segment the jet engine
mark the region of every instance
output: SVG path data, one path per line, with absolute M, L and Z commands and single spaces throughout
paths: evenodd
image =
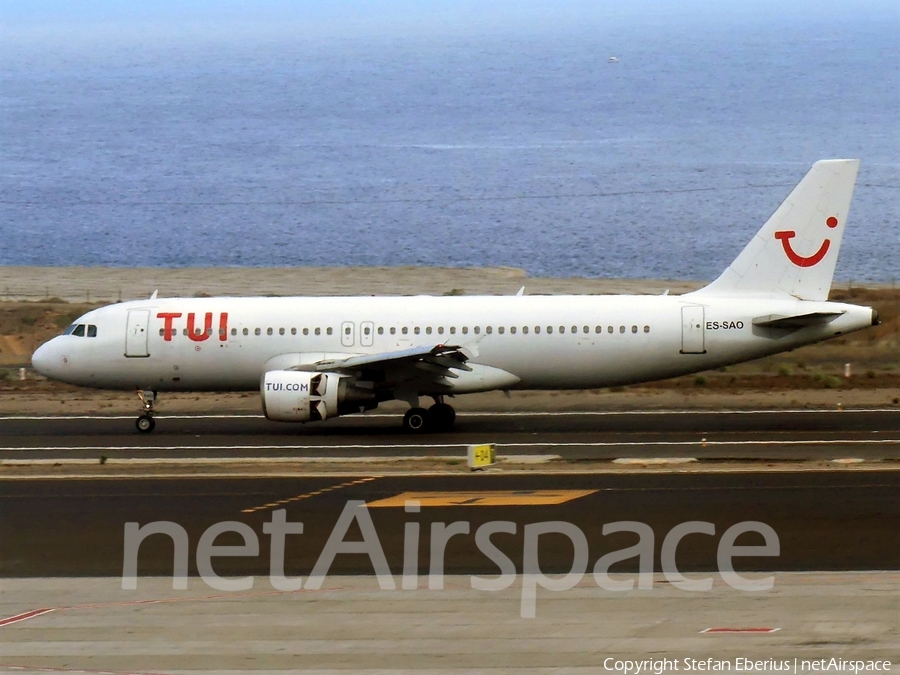
M 271 421 L 302 422 L 323 420 L 345 414 L 358 412 L 376 407 L 377 403 L 374 391 L 354 386 L 353 378 L 333 372 L 313 372 L 278 370 L 266 372 L 261 381 L 261 396 L 264 415 Z

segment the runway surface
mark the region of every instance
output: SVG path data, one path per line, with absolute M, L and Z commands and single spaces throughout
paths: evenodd
M 610 459 L 620 457 L 694 456 L 703 459 L 827 459 L 855 457 L 873 460 L 900 460 L 900 410 L 691 412 L 635 412 L 461 413 L 452 433 L 415 435 L 402 432 L 399 415 L 378 414 L 346 417 L 308 425 L 278 424 L 253 415 L 158 417 L 156 432 L 144 435 L 136 433 L 132 417 L 0 417 L 0 459 L 26 459 L 97 458 L 99 453 L 111 458 L 166 457 L 184 458 L 195 457 L 441 456 L 464 453 L 467 444 L 496 442 L 499 454 L 556 454 L 567 460 Z
M 475 541 L 476 530 L 487 522 L 504 521 L 514 524 L 515 532 L 495 534 L 491 540 L 521 571 L 526 524 L 563 521 L 581 530 L 589 548 L 589 570 L 600 556 L 636 544 L 636 533 L 603 533 L 604 524 L 633 520 L 653 528 L 654 565 L 659 569 L 662 541 L 677 524 L 701 520 L 713 525 L 713 534 L 688 534 L 676 548 L 679 570 L 717 570 L 717 549 L 725 529 L 743 521 L 760 521 L 773 529 L 779 540 L 779 555 L 736 557 L 738 570 L 833 570 L 900 569 L 896 523 L 900 521 L 900 472 L 857 471 L 823 473 L 656 474 L 468 474 L 273 478 L 66 479 L 0 480 L 0 577 L 113 576 L 123 573 L 125 523 L 168 521 L 183 529 L 189 542 L 191 573 L 196 572 L 195 550 L 204 531 L 218 522 L 235 521 L 249 525 L 260 544 L 259 554 L 215 558 L 215 571 L 220 574 L 269 574 L 270 537 L 263 528 L 283 508 L 287 522 L 303 522 L 303 534 L 286 536 L 285 566 L 289 574 L 309 574 L 350 500 L 363 500 L 391 571 L 398 574 L 404 563 L 406 524 L 420 523 L 417 566 L 419 573 L 430 573 L 436 553 L 431 549 L 434 523 L 462 522 L 466 531 L 449 538 L 443 559 L 445 572 L 497 574 L 498 566 Z M 170 537 L 158 534 L 145 538 L 139 548 L 138 571 L 141 575 L 172 575 L 174 549 Z M 568 571 L 573 559 L 573 544 L 565 535 L 552 533 L 539 538 L 538 557 L 543 570 Z M 330 571 L 345 574 L 372 574 L 374 567 L 369 554 L 337 554 Z M 763 535 L 749 532 L 737 544 L 761 547 Z M 235 532 L 217 538 L 216 544 L 239 545 L 245 541 Z M 358 541 L 362 520 L 351 522 L 346 539 Z M 612 567 L 613 571 L 630 571 L 637 565 L 637 557 Z M 420 503 L 420 513 L 405 512 L 408 499 Z

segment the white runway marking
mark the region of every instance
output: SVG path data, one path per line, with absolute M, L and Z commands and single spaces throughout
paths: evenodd
M 206 457 L 184 458 L 108 458 L 105 464 L 132 465 L 148 465 L 161 464 L 184 465 L 200 465 L 204 464 L 219 465 L 252 463 L 257 464 L 272 464 L 297 463 L 309 464 L 322 463 L 347 464 L 364 464 L 414 461 L 421 460 L 436 461 L 461 459 L 461 455 L 444 455 L 426 456 L 393 455 L 376 457 L 371 456 L 361 457 L 256 457 L 252 456 L 246 457 L 211 458 Z M 0 460 L 0 465 L 97 465 L 97 459 L 71 458 L 59 459 L 14 459 Z M 545 461 L 557 460 L 559 455 L 529 455 L 527 459 L 537 457 Z M 508 457 L 502 459 L 512 462 L 516 461 Z
M 830 409 L 768 409 L 746 410 L 646 410 L 606 411 L 510 411 L 478 412 L 458 412 L 458 417 L 520 417 L 569 416 L 655 416 L 678 415 L 751 415 L 796 414 L 812 415 L 827 414 L 880 413 L 900 413 L 899 408 L 868 408 Z M 126 415 L 16 415 L 0 416 L 0 421 L 53 421 L 76 420 L 134 420 L 137 414 Z M 156 414 L 155 419 L 162 420 L 222 419 L 266 419 L 262 414 L 216 414 L 174 415 Z M 350 419 L 368 419 L 398 418 L 402 416 L 402 410 L 395 413 L 382 413 L 356 414 L 341 416 Z
M 436 444 L 363 444 L 259 445 L 167 445 L 151 446 L 129 445 L 101 446 L 22 446 L 0 447 L 0 452 L 27 451 L 63 451 L 80 450 L 103 451 L 205 451 L 224 450 L 237 451 L 280 450 L 325 450 L 336 451 L 349 450 L 424 449 L 467 449 L 467 443 Z M 787 446 L 862 445 L 882 446 L 900 444 L 900 439 L 806 439 L 794 440 L 674 441 L 592 442 L 544 442 L 496 443 L 497 448 L 614 448 L 671 447 Z

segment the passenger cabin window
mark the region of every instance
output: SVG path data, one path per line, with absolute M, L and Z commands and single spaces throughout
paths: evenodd
M 245 336 L 249 335 L 249 329 L 247 328 L 243 328 L 242 333 Z
M 291 335 L 296 335 L 297 333 L 297 329 L 294 327 L 292 327 L 291 330 Z
M 326 330 L 327 335 L 332 335 L 333 333 L 333 329 L 330 327 L 329 326 Z
M 318 327 L 314 329 L 314 332 L 317 336 L 321 334 L 321 329 Z
M 282 326 L 280 329 L 279 327 L 279 335 L 283 335 L 285 334 L 285 330 Z
M 254 334 L 257 336 L 261 335 L 261 329 L 259 328 L 255 328 Z
M 309 333 L 309 329 L 307 328 L 303 328 L 302 332 L 304 336 L 307 336 Z
M 649 325 L 645 325 L 643 328 L 643 332 L 645 333 L 649 333 L 650 332 L 650 328 Z

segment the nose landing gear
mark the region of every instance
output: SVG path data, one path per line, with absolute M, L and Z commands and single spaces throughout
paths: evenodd
M 143 406 L 143 414 L 138 417 L 135 422 L 135 426 L 139 432 L 144 433 L 152 432 L 155 427 L 155 421 L 153 417 L 154 410 L 153 409 L 156 397 L 156 392 L 149 390 L 137 391 Z

